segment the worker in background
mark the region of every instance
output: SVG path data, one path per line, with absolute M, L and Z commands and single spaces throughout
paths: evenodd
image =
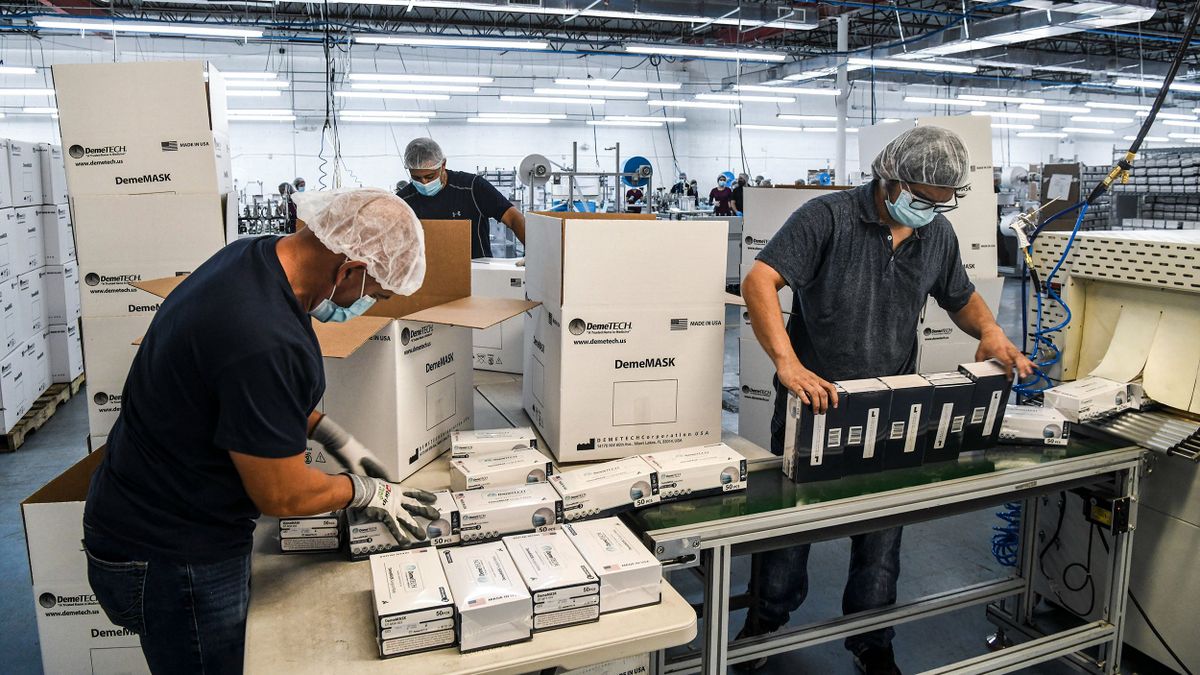
M 686 195 L 688 183 L 687 173 L 680 172 L 678 180 L 671 188 L 670 192 L 674 195 Z
M 732 188 L 732 198 L 731 205 L 734 210 L 739 213 L 744 212 L 745 208 L 744 193 L 744 189 L 749 181 L 749 176 L 745 173 L 739 173 Z
M 918 316 L 931 295 L 963 331 L 980 341 L 975 359 L 995 358 L 1027 377 L 1033 366 L 1004 333 L 963 270 L 955 231 L 943 214 L 954 209 L 967 188 L 969 161 L 963 141 L 953 132 L 937 127 L 917 127 L 898 136 L 873 161 L 874 180 L 857 188 L 822 195 L 798 208 L 760 253 L 741 286 L 756 337 L 775 364 L 777 399 L 771 426 L 772 452 L 782 454 L 786 398 L 789 391 L 819 413 L 839 404 L 833 381 L 915 373 Z M 807 591 L 808 545 L 761 553 L 754 562 L 750 593 L 754 600 L 739 638 L 775 632 L 804 601 Z M 900 557 L 900 527 L 852 537 L 849 574 L 843 598 L 843 612 L 850 614 L 895 604 Z M 861 673 L 898 674 L 891 643 L 894 632 L 890 627 L 853 636 L 844 641 Z M 777 292 L 786 285 L 795 291 L 786 330 Z
M 685 195 L 698 200 L 699 194 L 698 182 L 694 179 L 687 184 Z
M 727 177 L 722 175 L 717 178 L 717 186 L 710 191 L 709 199 L 714 208 L 713 215 L 720 216 L 731 216 L 736 215 L 735 211 L 732 205 L 733 192 L 727 185 Z
M 291 183 L 283 182 L 278 187 L 281 198 L 285 221 L 284 233 L 295 233 L 297 219 L 295 202 L 292 199 L 295 189 Z
M 641 213 L 644 205 L 645 192 L 636 186 L 627 190 L 625 194 L 626 212 L 631 213 Z
M 394 193 L 398 196 L 406 189 L 411 182 L 407 180 L 402 179 L 396 182 Z
M 389 483 L 376 457 L 332 420 L 315 410 L 325 388 L 321 351 L 310 321 L 341 322 L 364 313 L 377 299 L 414 293 L 422 284 L 425 266 L 423 230 L 409 206 L 385 190 L 295 194 L 302 228 L 290 236 L 244 238 L 225 247 L 198 268 L 163 301 L 133 361 L 122 395 L 122 410 L 109 435 L 106 453 L 92 479 L 83 519 L 88 578 L 97 600 L 113 623 L 137 634 L 153 673 L 238 673 L 242 670 L 253 529 L 260 514 L 282 517 L 313 515 L 350 507 L 385 523 L 403 547 L 426 536 L 413 515 L 435 519 L 434 495 Z M 332 476 L 305 465 L 306 440 L 315 439 L 348 470 Z
M 296 177 L 293 182 L 293 186 L 296 192 L 304 192 L 306 188 L 306 182 L 304 178 L 300 177 Z
M 431 138 L 417 138 L 410 142 L 405 149 L 404 160 L 412 182 L 397 195 L 408 203 L 420 219 L 440 219 L 447 220 L 466 219 L 472 221 L 472 258 L 492 257 L 490 234 L 490 218 L 500 221 L 511 230 L 523 244 L 525 237 L 525 219 L 523 214 L 487 180 L 478 174 L 448 170 L 446 158 L 440 146 Z

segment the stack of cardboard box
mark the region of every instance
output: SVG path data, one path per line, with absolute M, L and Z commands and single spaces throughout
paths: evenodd
M 474 369 L 519 374 L 523 373 L 523 337 L 524 325 L 522 317 L 514 317 L 490 328 L 473 331 L 473 361 Z M 471 279 L 473 293 L 487 297 L 496 297 L 523 300 L 525 296 L 525 267 L 518 264 L 517 259 L 494 258 L 484 258 L 471 261 Z
M 227 198 L 232 189 L 223 78 L 211 67 L 206 78 L 204 62 L 55 65 L 53 71 L 76 241 L 81 297 L 83 345 L 89 391 L 89 423 L 92 448 L 101 444 L 119 414 L 124 381 L 137 348 L 133 344 L 146 330 L 161 301 L 130 283 L 191 272 L 225 244 L 228 232 L 237 233 Z
M 720 413 L 724 326 L 724 273 L 728 224 L 715 221 L 665 221 L 628 214 L 607 218 L 584 214 L 554 215 L 530 214 L 527 218 L 527 295 L 543 305 L 527 313 L 523 404 L 559 462 L 599 460 L 711 443 L 720 440 Z
M 81 375 L 84 369 L 81 336 L 79 322 L 81 314 L 79 277 L 73 228 L 71 220 L 62 147 L 57 145 L 39 144 L 34 149 L 40 161 L 42 194 L 41 205 L 37 208 L 44 259 L 43 288 L 44 302 L 51 383 L 69 383 Z

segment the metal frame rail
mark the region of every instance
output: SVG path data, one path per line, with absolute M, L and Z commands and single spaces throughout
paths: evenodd
M 643 532 L 643 538 L 669 571 L 697 566 L 705 582 L 701 651 L 668 661 L 660 652 L 656 664 L 659 675 L 692 673 L 723 674 L 730 665 L 835 640 L 880 627 L 901 624 L 972 606 L 989 605 L 988 617 L 1012 634 L 1024 636 L 1030 641 L 929 672 L 1004 673 L 1062 657 L 1082 672 L 1113 674 L 1119 666 L 1136 509 L 1139 468 L 1144 449 L 1129 447 L 970 477 L 769 512 Z M 733 555 L 837 538 L 986 508 L 1017 500 L 1025 500 L 1018 571 L 1010 577 L 943 592 L 886 608 L 840 617 L 730 643 L 730 572 Z M 1113 535 L 1111 581 L 1102 598 L 1106 619 L 1046 635 L 1033 623 L 1034 595 L 1032 583 L 1036 550 L 1036 496 L 1112 479 L 1118 497 L 1130 497 L 1130 532 Z M 1089 647 L 1099 647 L 1098 658 L 1081 653 Z M 760 464 L 777 464 L 779 460 L 763 460 L 754 468 L 765 470 Z

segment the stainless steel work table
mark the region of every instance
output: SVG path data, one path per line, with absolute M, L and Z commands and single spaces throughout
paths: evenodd
M 1130 523 L 1135 523 L 1138 468 L 1144 450 L 1086 438 L 1074 440 L 1065 448 L 1005 446 L 964 456 L 958 461 L 847 478 L 821 483 L 793 484 L 781 474 L 778 459 L 751 460 L 747 491 L 652 507 L 630 515 L 629 522 L 670 571 L 696 567 L 705 579 L 701 648 L 671 659 L 659 655 L 659 673 L 724 673 L 728 665 L 839 639 L 860 632 L 903 623 L 972 606 L 989 604 L 989 618 L 1026 642 L 929 672 L 994 673 L 1009 672 L 1063 656 L 1081 670 L 1113 674 L 1119 665 L 1133 532 L 1115 532 L 1110 553 L 1113 573 L 1098 602 L 1107 609 L 1107 617 L 1044 637 L 1032 624 L 1031 579 L 1035 555 L 1034 528 L 1025 525 L 1036 521 L 1036 496 L 1084 485 L 1109 483 L 1118 497 L 1127 498 Z M 780 631 L 730 644 L 730 569 L 733 555 L 837 538 L 962 513 L 1022 500 L 1024 504 L 1019 565 L 1011 576 L 871 611 Z M 1079 653 L 1089 647 L 1099 647 L 1097 659 Z

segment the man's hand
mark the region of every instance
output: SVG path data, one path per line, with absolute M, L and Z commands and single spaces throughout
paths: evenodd
M 439 512 L 430 505 L 436 502 L 436 497 L 431 493 L 415 489 L 403 489 L 399 485 L 375 478 L 347 474 L 354 486 L 354 495 L 348 507 L 359 511 L 370 518 L 384 523 L 401 548 L 407 548 L 418 542 L 426 540 L 426 530 L 414 519 L 413 515 L 432 520 L 437 520 Z
M 331 456 L 344 468 L 351 473 L 386 480 L 390 479 L 385 469 L 374 454 L 327 415 L 321 417 L 311 432 L 311 438 L 320 443 Z
M 1012 376 L 1012 370 L 1014 366 L 1021 378 L 1028 378 L 1034 371 L 1034 365 L 1008 338 L 1000 328 L 997 326 L 992 329 L 984 332 L 981 336 L 975 359 L 980 362 L 992 358 L 999 361 L 1006 367 L 1010 380 Z
M 831 407 L 837 408 L 838 398 L 836 388 L 833 384 L 819 377 L 807 369 L 797 360 L 793 359 L 782 367 L 777 369 L 777 375 L 782 385 L 797 395 L 804 404 L 812 406 L 814 413 L 823 414 Z

